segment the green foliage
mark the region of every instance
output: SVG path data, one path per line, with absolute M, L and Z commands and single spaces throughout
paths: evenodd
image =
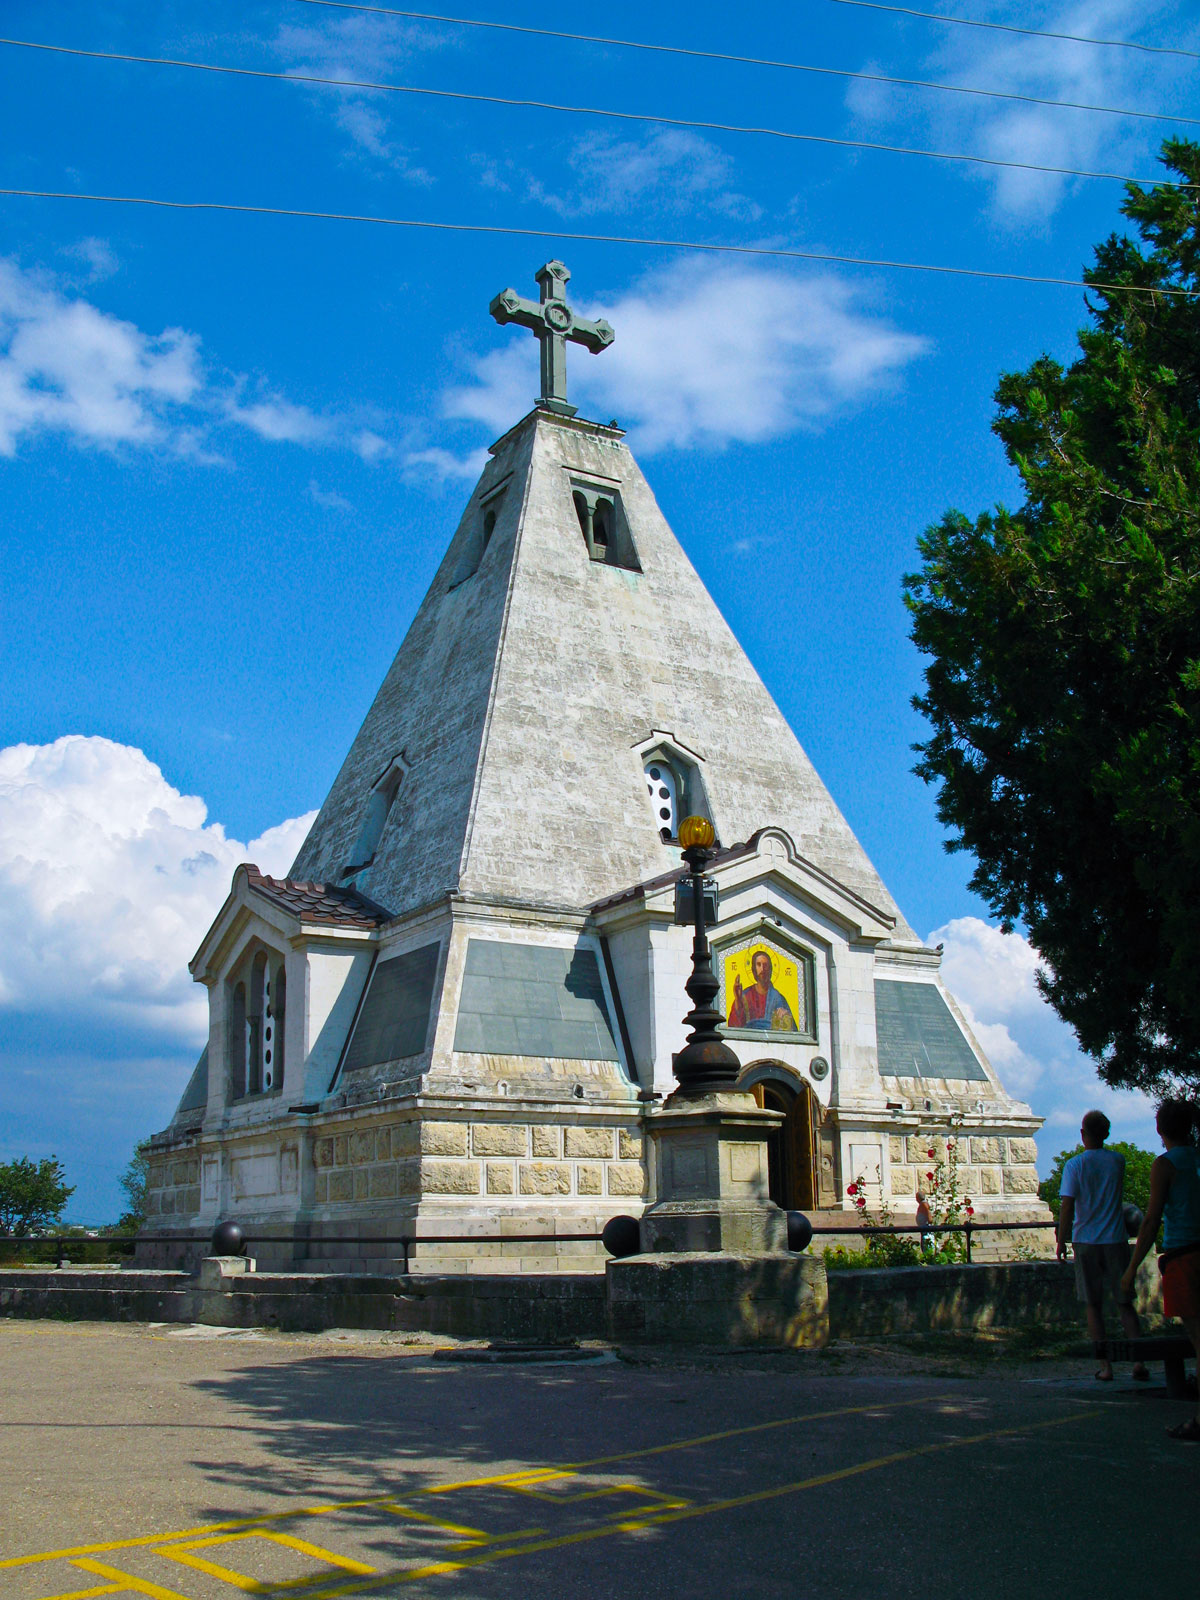
M 933 1223 L 930 1237 L 931 1253 L 941 1262 L 966 1261 L 966 1235 L 956 1232 L 939 1233 L 939 1229 L 958 1228 L 975 1215 L 971 1197 L 961 1195 L 959 1176 L 959 1146 L 957 1134 L 949 1130 L 945 1135 L 931 1134 L 926 1157 L 930 1164 L 924 1175 L 923 1186 Z
M 0 1166 L 0 1235 L 23 1236 L 47 1228 L 57 1222 L 74 1188 L 63 1183 L 64 1170 L 56 1158 L 46 1158 L 38 1163 L 24 1157 Z
M 919 1245 L 913 1236 L 881 1232 L 867 1234 L 866 1254 L 871 1265 L 886 1267 L 917 1265 L 921 1263 L 922 1257 Z
M 1154 1158 L 1152 1154 L 1128 1142 L 1114 1141 L 1106 1144 L 1106 1148 L 1124 1156 L 1126 1164 L 1123 1199 L 1145 1212 L 1149 1204 L 1150 1170 Z M 1079 1145 L 1073 1149 L 1061 1151 L 1055 1156 L 1050 1176 L 1039 1184 L 1039 1195 L 1048 1205 L 1056 1221 L 1059 1217 L 1062 1173 L 1065 1162 L 1083 1150 L 1085 1146 Z
M 130 1161 L 118 1181 L 127 1198 L 128 1208 L 118 1220 L 117 1228 L 123 1231 L 134 1232 L 141 1228 L 145 1220 L 149 1165 L 149 1142 L 145 1141 L 138 1144 Z
M 1110 1084 L 1200 1089 L 1200 927 L 1193 910 L 1200 897 L 1200 352 L 1200 187 L 1200 144 L 1174 140 L 1164 144 L 1163 161 L 1186 186 L 1127 189 L 1123 209 L 1141 240 L 1114 235 L 1096 249 L 1089 325 L 1079 333 L 1080 356 L 1067 368 L 1047 355 L 999 381 L 995 430 L 1024 483 L 1025 503 L 974 519 L 952 510 L 919 541 L 923 567 L 904 581 L 915 643 L 931 658 L 917 705 L 933 728 L 915 771 L 938 790 L 938 816 L 956 834 L 948 846 L 975 855 L 971 884 L 1007 929 L 1021 921 L 1046 964 L 1038 984 Z
M 865 1252 L 851 1252 L 842 1247 L 825 1250 L 826 1265 L 843 1268 L 908 1266 L 920 1264 L 922 1259 L 920 1248 L 912 1237 L 888 1232 L 894 1221 L 889 1204 L 881 1195 L 878 1216 L 873 1219 L 868 1216 L 865 1178 L 860 1173 L 846 1189 L 860 1221 L 868 1226 L 876 1220 L 880 1231 L 867 1231 Z M 876 1180 L 882 1188 L 881 1167 L 876 1165 Z

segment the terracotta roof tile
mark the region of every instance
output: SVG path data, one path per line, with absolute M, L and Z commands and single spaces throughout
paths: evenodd
M 247 863 L 245 867 L 249 886 L 258 893 L 303 921 L 347 927 L 374 928 L 390 920 L 393 914 L 352 887 L 273 878 L 260 872 L 256 865 Z

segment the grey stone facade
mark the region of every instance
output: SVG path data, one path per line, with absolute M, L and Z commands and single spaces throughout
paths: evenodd
M 431 586 L 286 881 L 242 868 L 191 969 L 210 994 L 208 1060 L 152 1154 L 150 1229 L 203 1231 L 224 1215 L 291 1239 L 275 1256 L 336 1266 L 379 1264 L 383 1234 L 462 1235 L 469 1242 L 419 1247 L 417 1266 L 518 1270 L 532 1258 L 570 1268 L 601 1263 L 594 1243 L 545 1240 L 523 1251 L 522 1236 L 595 1231 L 609 1215 L 639 1211 L 657 1189 L 641 1134 L 672 1083 L 671 1054 L 680 1048 L 691 935 L 673 922 L 680 856 L 647 775 L 661 761 L 681 805 L 707 811 L 724 846 L 714 868 L 722 903 L 713 946 L 730 983 L 721 998 L 749 1089 L 791 1109 L 773 1180 L 811 1209 L 844 1210 L 849 1179 L 909 1210 L 930 1136 L 955 1130 L 979 1215 L 1017 1221 L 1040 1214 L 1031 1136 L 1039 1121 L 1006 1093 L 938 980 L 938 955 L 920 945 L 669 529 L 618 430 L 536 409 L 497 443 Z M 768 1018 L 739 997 L 757 949 L 771 951 L 776 979 L 796 986 Z

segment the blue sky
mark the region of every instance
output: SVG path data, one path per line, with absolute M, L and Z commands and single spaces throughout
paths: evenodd
M 554 239 L 553 230 L 757 245 L 1074 278 L 1118 219 L 1121 185 L 590 116 L 90 60 L 0 46 L 4 186 L 274 206 L 547 230 L 545 239 L 0 197 L 0 474 L 6 555 L 0 617 L 0 1156 L 59 1154 L 78 1188 L 73 1215 L 101 1219 L 118 1209 L 114 1180 L 138 1137 L 164 1125 L 204 1034 L 204 1005 L 184 969 L 240 858 L 285 870 L 436 567 L 489 441 L 524 412 L 536 392 L 533 340 L 491 322 L 486 305 L 504 285 L 535 294 L 532 273 L 551 254 L 569 262 L 574 302 L 617 328 L 609 353 L 571 358 L 571 390 L 586 414 L 619 418 L 683 544 L 914 926 L 947 944 L 947 974 L 1009 1083 L 1047 1117 L 1042 1159 L 1070 1142 L 1085 1101 L 1108 1105 L 1119 1133 L 1155 1147 L 1144 1104 L 1104 1093 L 1033 991 L 1029 947 L 998 934 L 966 887 L 969 862 L 945 855 L 930 793 L 910 774 L 920 662 L 908 639 L 899 588 L 921 530 L 951 504 L 973 513 L 1018 492 L 989 428 L 996 377 L 1047 350 L 1067 358 L 1084 309 L 1077 289 Z M 590 106 L 1152 176 L 1159 140 L 1179 126 L 357 12 L 287 0 L 138 4 L 7 1 L 7 35 L 73 47 Z M 571 30 L 1184 115 L 1196 112 L 1196 61 L 918 21 L 824 0 L 735 9 L 703 3 L 654 10 L 618 2 L 552 14 Z M 1200 20 L 1182 0 L 1081 0 L 1074 5 L 961 0 L 964 15 L 1062 31 L 1200 49 Z M 472 16 L 539 27 L 548 13 L 524 0 L 479 4 Z

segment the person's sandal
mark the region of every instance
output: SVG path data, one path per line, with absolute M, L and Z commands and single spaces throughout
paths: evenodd
M 1168 1437 L 1183 1442 L 1200 1443 L 1200 1420 L 1192 1418 L 1166 1430 Z
M 1143 1382 L 1149 1382 L 1151 1375 L 1148 1369 L 1144 1364 L 1139 1362 L 1132 1368 L 1131 1377 L 1134 1381 Z

